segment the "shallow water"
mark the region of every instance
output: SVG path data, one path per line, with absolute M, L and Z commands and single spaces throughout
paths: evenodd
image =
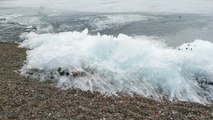
M 132 36 L 139 36 L 141 35 L 154 36 L 158 37 L 161 41 L 165 41 L 170 46 L 177 46 L 187 42 L 191 42 L 197 39 L 202 39 L 212 41 L 213 35 L 212 33 L 213 29 L 213 2 L 206 0 L 189 0 L 187 1 L 181 0 L 175 3 L 170 0 L 159 1 L 153 0 L 148 1 L 144 0 L 137 0 L 133 1 L 129 4 L 130 1 L 106 0 L 96 0 L 88 2 L 81 0 L 75 2 L 72 0 L 64 0 L 60 1 L 52 0 L 32 1 L 30 2 L 26 0 L 0 0 L 0 35 L 1 41 L 10 41 L 14 42 L 21 41 L 19 38 L 20 33 L 34 31 L 38 33 L 46 33 L 48 32 L 53 33 L 69 31 L 81 31 L 87 28 L 92 35 L 98 33 L 117 36 L 120 33 Z
M 69 14 L 55 15 L 40 14 L 38 15 L 34 15 L 20 16 L 16 15 L 4 16 L 1 17 L 0 26 L 1 29 L 0 34 L 1 41 L 12 41 L 14 42 L 21 41 L 19 38 L 20 34 L 26 32 L 34 31 L 38 33 L 54 33 L 70 31 L 81 31 L 87 28 L 91 34 L 98 34 L 96 33 L 111 35 L 116 36 L 121 33 L 131 36 L 139 36 L 141 35 L 154 36 L 159 38 L 159 40 L 164 41 L 170 46 L 176 46 L 186 42 L 191 42 L 197 39 L 202 39 L 206 40 L 211 41 L 213 40 L 213 34 L 211 34 L 213 30 L 213 16 L 208 16 L 193 14 L 183 14 L 161 15 L 155 15 L 146 13 L 116 13 L 110 14 L 84 13 L 80 13 L 76 15 Z

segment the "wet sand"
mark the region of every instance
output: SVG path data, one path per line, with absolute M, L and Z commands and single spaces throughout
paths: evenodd
M 213 105 L 209 105 L 205 106 L 199 104 L 186 102 L 170 102 L 166 101 L 162 102 L 159 102 L 138 96 L 133 97 L 127 96 L 118 96 L 106 97 L 98 93 L 84 92 L 80 90 L 75 90 L 71 89 L 66 91 L 57 88 L 50 82 L 39 82 L 38 80 L 34 80 L 28 77 L 22 76 L 20 75 L 19 70 L 22 66 L 24 61 L 26 58 L 26 49 L 18 48 L 16 44 L 0 43 L 0 119 L 56 119 L 54 120 L 63 119 L 122 119 L 189 119 L 193 120 L 198 119 L 213 119 Z

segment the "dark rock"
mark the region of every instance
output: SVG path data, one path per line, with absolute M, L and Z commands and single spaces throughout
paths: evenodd
M 112 114 L 113 113 L 113 109 L 111 108 L 112 107 L 108 108 L 108 113 Z

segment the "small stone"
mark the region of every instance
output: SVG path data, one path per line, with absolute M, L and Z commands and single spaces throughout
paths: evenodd
M 108 108 L 108 113 L 112 114 L 113 113 L 113 109 L 112 108 Z

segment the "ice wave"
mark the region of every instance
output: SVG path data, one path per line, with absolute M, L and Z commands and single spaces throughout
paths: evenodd
M 123 93 L 131 95 L 136 94 L 159 100 L 163 97 L 166 97 L 171 100 L 191 101 L 201 103 L 210 103 L 213 99 L 213 52 L 213 45 L 211 42 L 200 40 L 196 40 L 191 43 L 186 43 L 176 48 L 171 48 L 167 46 L 162 42 L 157 41 L 152 37 L 145 36 L 133 37 L 121 34 L 117 37 L 105 35 L 88 35 L 88 31 L 84 30 L 83 32 L 66 32 L 54 34 L 41 34 L 31 33 L 23 37 L 25 40 L 20 46 L 28 49 L 26 62 L 22 69 L 22 74 L 31 75 L 42 80 L 50 79 L 56 82 L 59 87 L 67 89 L 68 88 L 79 88 L 85 91 L 97 91 L 106 95 L 115 95 L 119 93 Z

